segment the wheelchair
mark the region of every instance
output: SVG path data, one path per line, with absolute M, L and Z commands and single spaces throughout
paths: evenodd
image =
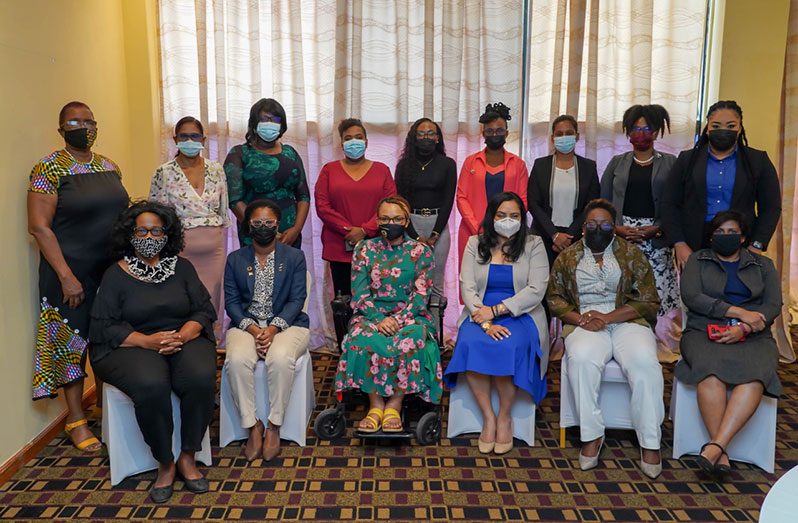
M 386 433 L 381 430 L 373 433 L 360 432 L 357 428 L 355 433 L 358 438 L 365 440 L 373 439 L 390 441 L 415 439 L 421 445 L 429 445 L 437 443 L 440 439 L 442 431 L 442 414 L 440 405 L 431 405 L 413 395 L 405 397 L 400 414 L 404 431 L 396 433 Z M 314 431 L 321 440 L 331 440 L 341 437 L 346 429 L 345 405 L 355 402 L 355 395 L 362 398 L 364 395 L 358 391 L 336 392 L 336 405 L 319 413 L 314 423 Z M 349 325 L 353 313 L 351 307 L 351 296 L 339 295 L 331 302 L 337 341 L 340 347 Z M 437 313 L 438 324 L 437 340 L 440 348 L 443 343 L 443 318 L 447 303 L 447 298 L 431 294 L 428 300 L 428 309 Z

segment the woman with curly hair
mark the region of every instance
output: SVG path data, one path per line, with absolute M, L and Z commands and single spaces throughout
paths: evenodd
M 486 148 L 467 157 L 462 167 L 456 194 L 457 207 L 462 218 L 458 234 L 458 259 L 462 262 L 464 250 L 470 236 L 480 234 L 480 226 L 487 208 L 487 203 L 493 195 L 503 192 L 515 192 L 527 207 L 528 170 L 524 161 L 518 156 L 504 149 L 508 134 L 508 122 L 511 118 L 510 108 L 500 102 L 486 105 L 486 109 L 479 119 Z
M 209 425 L 214 407 L 216 365 L 213 326 L 215 312 L 208 293 L 190 262 L 176 255 L 184 248 L 183 227 L 174 209 L 156 202 L 140 201 L 121 213 L 114 227 L 112 237 L 112 255 L 116 262 L 105 272 L 91 312 L 90 357 L 95 374 L 105 382 L 115 386 L 132 399 L 139 427 L 159 466 L 158 475 L 150 491 L 151 500 L 159 504 L 171 498 L 175 476 L 180 475 L 189 491 L 199 493 L 208 491 L 208 483 L 196 466 L 194 455 L 200 449 L 203 436 Z M 182 448 L 176 463 L 172 450 L 173 417 L 170 397 L 173 390 L 180 399 L 181 437 Z
M 443 295 L 444 271 L 450 248 L 450 239 L 448 223 L 454 203 L 457 180 L 456 163 L 446 155 L 443 134 L 438 124 L 428 118 L 420 118 L 414 122 L 407 134 L 403 151 L 397 164 L 395 173 L 397 189 L 397 193 L 408 201 L 411 207 L 410 222 L 406 230 L 409 236 L 431 247 L 434 255 L 433 284 L 432 291 L 439 296 Z

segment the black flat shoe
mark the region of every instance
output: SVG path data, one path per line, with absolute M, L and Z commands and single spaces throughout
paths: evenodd
M 152 501 L 157 504 L 161 504 L 169 501 L 172 496 L 173 492 L 173 484 L 165 487 L 154 487 L 150 489 L 149 494 Z
M 207 478 L 203 477 L 196 479 L 186 479 L 183 474 L 178 471 L 176 476 L 184 483 L 186 490 L 196 494 L 208 492 L 209 490 L 209 483 Z
M 696 457 L 696 461 L 699 466 L 705 473 L 712 474 L 716 474 L 719 470 L 717 462 L 726 452 L 724 448 L 720 445 L 714 442 L 708 442 L 702 446 L 700 452 L 703 452 L 706 447 L 711 445 L 716 447 L 721 450 L 721 454 L 715 462 L 712 462 L 704 456 L 700 454 Z

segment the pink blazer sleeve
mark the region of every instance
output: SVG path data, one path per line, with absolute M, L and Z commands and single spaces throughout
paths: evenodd
M 526 208 L 528 209 L 527 192 L 528 188 L 529 172 L 526 163 L 520 157 L 517 162 L 518 167 L 515 178 L 513 191 L 522 199 Z
M 468 228 L 471 234 L 476 234 L 479 228 L 479 221 L 475 216 L 472 208 L 469 202 L 468 197 L 472 189 L 473 177 L 471 173 L 472 160 L 468 157 L 463 165 L 458 182 L 456 194 L 456 201 L 457 207 L 461 215 L 463 221 Z

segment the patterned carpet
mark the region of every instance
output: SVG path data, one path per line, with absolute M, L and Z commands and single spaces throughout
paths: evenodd
M 752 466 L 735 463 L 731 482 L 720 485 L 698 475 L 693 459 L 672 460 L 671 456 L 672 424 L 666 420 L 663 437 L 664 472 L 657 481 L 649 481 L 638 469 L 639 454 L 633 431 L 609 431 L 600 467 L 584 473 L 576 468 L 578 430 L 569 429 L 566 449 L 558 448 L 559 362 L 552 363 L 549 374 L 550 392 L 538 410 L 536 447 L 519 446 L 503 457 L 483 457 L 476 448 L 476 436 L 442 440 L 438 446 L 365 443 L 351 436 L 351 429 L 342 439 L 332 442 L 318 441 L 311 429 L 305 449 L 291 443 L 273 464 L 246 463 L 237 444 L 213 449 L 214 467 L 207 469 L 211 492 L 195 496 L 185 491 L 179 482 L 170 506 L 150 505 L 146 494 L 155 472 L 132 477 L 111 488 L 107 457 L 83 457 L 62 437 L 55 440 L 10 481 L 0 487 L 0 521 L 110 521 L 131 519 L 164 521 L 207 520 L 360 521 L 690 521 L 756 521 L 766 493 L 779 476 L 798 464 L 798 367 L 785 365 L 780 373 L 786 393 L 780 402 L 775 475 L 767 474 Z M 313 357 L 318 412 L 333 404 L 330 390 L 337 357 L 316 352 Z M 667 407 L 670 398 L 671 366 L 665 366 Z M 360 418 L 363 408 L 350 409 L 349 419 Z M 211 429 L 212 442 L 218 442 L 218 421 Z M 99 433 L 99 420 L 90 420 L 95 432 Z

